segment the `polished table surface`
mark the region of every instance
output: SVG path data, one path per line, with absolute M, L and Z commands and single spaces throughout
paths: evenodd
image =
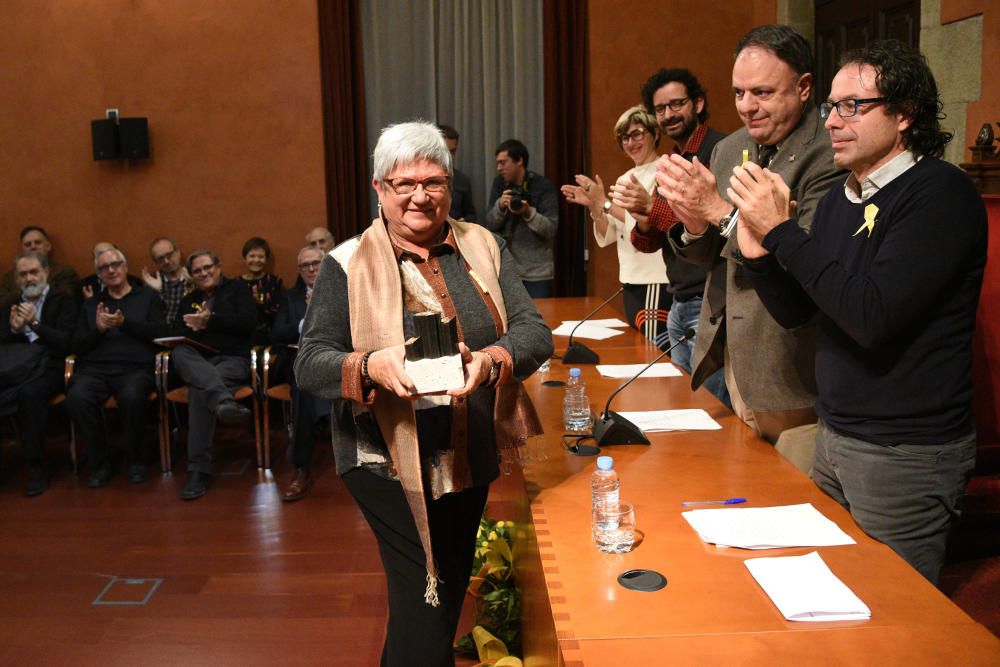
M 617 555 L 598 553 L 591 540 L 589 477 L 595 467 L 594 457 L 577 457 L 565 451 L 560 442 L 562 389 L 543 385 L 546 380 L 566 380 L 569 368 L 554 358 L 549 369 L 526 381 L 547 433 L 533 443 L 534 458 L 524 468 L 531 523 L 525 568 L 525 656 L 527 664 L 605 665 L 633 660 L 640 664 L 679 664 L 723 660 L 745 664 L 772 664 L 776 658 L 803 658 L 822 663 L 944 664 L 1000 664 L 1000 640 L 970 618 L 887 547 L 866 536 L 843 509 L 704 390 L 690 391 L 690 377 L 640 378 L 614 399 L 615 411 L 702 407 L 724 427 L 719 431 L 649 433 L 650 445 L 607 446 L 602 453 L 612 455 L 621 479 L 621 499 L 635 504 L 638 543 L 630 553 Z M 858 542 L 849 546 L 750 551 L 703 543 L 682 517 L 681 500 L 737 497 L 748 497 L 747 507 L 810 503 Z M 865 622 L 786 622 L 744 566 L 746 558 L 805 554 L 817 550 L 833 572 L 871 608 L 872 618 Z M 636 363 L 653 360 L 659 350 L 631 329 L 604 341 L 581 341 L 599 353 L 602 363 Z M 594 299 L 538 299 L 537 306 L 553 328 L 566 319 L 579 319 L 600 302 Z M 632 567 L 654 569 L 668 578 L 667 587 L 652 594 L 625 590 L 615 579 Z M 601 378 L 593 366 L 581 366 L 596 413 L 621 381 Z M 544 623 L 554 626 L 553 642 L 544 639 Z M 566 337 L 556 337 L 556 355 L 566 348 Z M 542 574 L 532 576 L 532 559 Z M 615 316 L 610 310 L 596 318 Z

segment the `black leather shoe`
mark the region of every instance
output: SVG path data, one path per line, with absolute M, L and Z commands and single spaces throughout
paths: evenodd
M 140 464 L 130 464 L 128 471 L 128 481 L 132 484 L 140 484 L 146 481 L 146 469 L 144 465 Z
M 211 475 L 207 473 L 193 471 L 190 472 L 186 483 L 182 491 L 181 496 L 182 500 L 193 500 L 202 497 L 207 491 L 212 479 Z
M 220 402 L 216 408 L 215 413 L 218 420 L 226 425 L 235 426 L 248 424 L 252 417 L 252 413 L 249 409 L 232 399 L 227 399 Z
M 106 485 L 112 477 L 112 469 L 110 463 L 104 463 L 95 470 L 94 470 L 88 480 L 88 487 L 93 488 L 100 488 Z
M 25 492 L 26 496 L 30 497 L 39 495 L 47 490 L 49 486 L 49 479 L 44 469 L 40 466 L 30 466 L 28 480 Z

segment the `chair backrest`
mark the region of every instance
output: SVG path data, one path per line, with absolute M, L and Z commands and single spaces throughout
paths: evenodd
M 1000 195 L 984 195 L 989 222 L 989 236 L 988 257 L 978 309 L 974 346 L 973 380 L 975 389 L 974 408 L 978 443 L 977 474 L 1000 474 Z

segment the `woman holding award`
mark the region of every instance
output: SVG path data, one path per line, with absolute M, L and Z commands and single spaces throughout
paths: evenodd
M 491 481 L 499 475 L 498 452 L 510 454 L 530 436 L 542 432 L 536 414 L 520 383 L 553 353 L 550 330 L 532 304 L 503 241 L 479 225 L 448 219 L 452 159 L 440 131 L 430 123 L 412 122 L 385 127 L 375 149 L 373 186 L 379 198 L 379 215 L 363 234 L 342 243 L 325 257 L 305 318 L 295 370 L 300 389 L 333 401 L 333 438 L 337 469 L 376 536 L 387 577 L 389 605 L 388 629 L 382 657 L 382 665 L 412 664 L 415 656 L 425 665 L 453 665 L 452 644 L 472 564 L 477 529 Z M 443 393 L 421 396 L 408 372 L 404 342 L 415 336 L 414 316 L 436 312 L 442 321 L 457 319 L 457 349 L 465 382 Z

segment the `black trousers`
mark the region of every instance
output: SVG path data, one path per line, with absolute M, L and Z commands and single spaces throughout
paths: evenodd
M 91 468 L 95 469 L 108 461 L 110 453 L 100 408 L 111 394 L 116 397 L 122 430 L 122 439 L 128 464 L 144 464 L 146 460 L 143 444 L 150 406 L 148 398 L 155 386 L 152 364 L 140 368 L 107 366 L 103 365 L 83 365 L 74 373 L 67 391 L 66 405 L 77 431 L 87 446 Z
M 311 469 L 318 423 L 321 418 L 329 419 L 331 411 L 329 401 L 299 390 L 294 381 L 291 385 L 293 428 L 293 461 L 296 468 L 300 468 L 307 471 Z
M 18 412 L 21 418 L 24 454 L 29 466 L 42 466 L 44 462 L 44 454 L 49 408 L 49 400 L 63 389 L 63 378 L 62 369 L 58 368 L 28 382 L 21 387 L 17 395 Z
M 424 602 L 426 583 L 425 557 L 414 522 L 400 483 L 382 478 L 361 467 L 343 474 L 343 479 L 376 537 L 387 579 L 389 615 L 386 639 L 381 660 L 383 667 L 409 666 L 415 664 L 429 667 L 454 666 L 453 642 L 471 572 L 479 523 L 486 503 L 489 486 L 477 487 L 427 502 L 433 552 L 439 574 L 438 591 L 441 606 L 433 607 Z

